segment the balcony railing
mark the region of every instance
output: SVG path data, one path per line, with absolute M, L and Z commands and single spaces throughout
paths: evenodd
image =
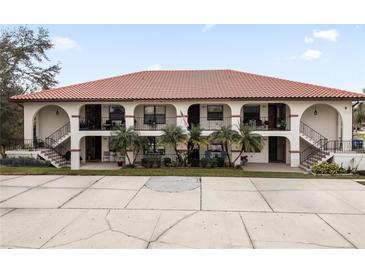
M 212 131 L 221 129 L 224 125 L 224 127 L 228 127 L 231 126 L 231 121 L 232 121 L 231 117 L 222 117 L 221 119 L 213 120 L 207 118 L 209 117 L 201 117 L 197 118 L 191 117 L 190 118 L 189 128 L 190 128 L 194 125 L 199 125 L 203 130 Z M 194 123 L 193 121 L 198 121 Z
M 125 125 L 125 120 L 112 120 L 108 117 L 103 117 L 92 119 L 87 119 L 84 117 L 80 117 L 79 123 L 79 127 L 80 131 L 87 130 L 104 130 L 106 131 L 111 130 L 115 130 L 118 126 L 122 126 Z
M 244 120 L 240 123 L 242 123 L 247 126 L 252 130 L 257 131 L 270 131 L 272 130 L 277 131 L 290 130 L 290 119 L 287 115 L 286 117 L 278 117 L 274 118 L 270 117 L 260 117 L 260 119 Z
M 158 119 L 147 117 L 135 117 L 134 122 L 134 130 L 143 131 L 157 131 L 161 130 L 167 126 L 168 125 L 176 125 L 176 117 L 155 117 Z

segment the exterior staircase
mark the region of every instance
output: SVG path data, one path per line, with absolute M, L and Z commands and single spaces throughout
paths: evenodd
M 333 153 L 329 152 L 327 148 L 329 143 L 328 139 L 306 124 L 302 122 L 300 124 L 300 137 L 311 145 L 301 152 L 300 159 L 300 167 L 308 171 L 310 170 L 312 165 L 319 162 L 325 161 L 333 157 Z
M 44 147 L 40 149 L 39 156 L 48 161 L 57 168 L 65 167 L 70 165 L 70 150 L 62 144 L 69 139 L 71 134 L 70 131 L 70 124 L 69 122 L 64 125 L 58 129 L 46 138 L 44 142 Z

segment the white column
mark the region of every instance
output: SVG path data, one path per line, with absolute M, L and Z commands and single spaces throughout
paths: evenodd
M 31 105 L 25 104 L 24 105 L 24 139 L 33 139 L 33 120 L 35 113 L 34 109 L 29 106 Z
M 133 129 L 134 125 L 134 121 L 135 117 L 134 116 L 134 110 L 136 106 L 136 105 L 131 103 L 129 104 L 127 104 L 127 103 L 123 105 L 125 110 L 125 124 L 126 128 L 132 127 Z
M 80 167 L 80 147 L 79 126 L 79 114 L 73 114 L 75 115 L 70 115 L 70 134 L 71 132 L 70 140 L 70 144 L 71 150 L 70 148 L 71 154 L 71 169 L 74 170 L 78 170 Z
M 345 141 L 350 141 L 352 138 L 352 106 L 350 101 L 349 103 L 341 105 L 337 108 L 338 111 L 342 117 L 342 140 Z

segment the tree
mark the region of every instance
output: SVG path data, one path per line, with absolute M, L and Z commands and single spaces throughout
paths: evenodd
M 147 149 L 148 145 L 147 139 L 138 135 L 133 129 L 132 127 L 127 128 L 123 126 L 118 128 L 112 132 L 112 135 L 110 139 L 110 148 L 114 151 L 119 151 L 123 155 L 127 156 L 128 163 L 134 166 L 137 157 L 141 151 Z M 134 155 L 133 162 L 130 158 L 127 152 L 128 150 L 132 150 Z
M 360 103 L 354 107 L 353 112 L 353 120 L 354 128 L 356 129 L 360 129 L 365 121 L 365 103 L 362 102 Z
M 260 151 L 263 147 L 263 138 L 259 134 L 253 133 L 249 127 L 244 125 L 245 124 L 239 124 L 241 125 L 237 126 L 238 130 L 237 138 L 235 141 L 240 147 L 240 152 L 239 154 L 233 162 L 236 162 L 242 154 L 244 152 L 251 152 Z
M 218 130 L 213 132 L 209 137 L 213 140 L 221 142 L 222 144 L 223 152 L 224 150 L 227 154 L 228 161 L 230 166 L 232 166 L 231 158 L 229 152 L 229 148 L 232 144 L 236 142 L 238 138 L 238 133 L 230 127 L 223 126 Z
M 188 149 L 188 154 L 190 154 L 196 145 L 197 146 L 208 145 L 209 143 L 209 141 L 207 137 L 202 136 L 202 133 L 203 129 L 199 126 L 192 126 L 189 132 Z
M 2 30 L 0 38 L 0 94 L 1 98 L 0 105 L 0 144 L 2 147 L 8 144 L 10 139 L 19 138 L 23 138 L 23 117 L 22 108 L 15 103 L 9 100 L 11 96 L 28 93 L 38 89 L 48 89 L 57 84 L 56 77 L 60 70 L 60 66 L 57 64 L 46 65 L 50 62 L 45 52 L 53 47 L 47 30 L 43 28 L 39 28 L 37 32 L 25 27 L 18 27 L 12 30 Z
M 169 125 L 166 126 L 166 127 L 162 129 L 163 134 L 159 137 L 159 143 L 170 147 L 174 150 L 176 155 L 179 162 L 182 160 L 180 154 L 178 150 L 178 146 L 183 143 L 186 143 L 188 136 L 184 131 L 181 126 Z

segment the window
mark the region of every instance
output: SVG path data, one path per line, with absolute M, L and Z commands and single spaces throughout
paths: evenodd
M 252 121 L 259 121 L 260 119 L 260 107 L 259 105 L 257 106 L 245 106 L 244 109 L 244 121 L 245 125 L 246 123 L 248 124 Z
M 144 109 L 144 124 L 165 124 L 166 122 L 166 107 L 164 106 L 145 106 Z
M 112 105 L 110 106 L 109 107 L 109 119 L 112 120 L 123 120 L 124 118 L 124 108 L 121 106 L 116 105 Z
M 207 108 L 207 120 L 223 120 L 223 105 L 209 105 Z

